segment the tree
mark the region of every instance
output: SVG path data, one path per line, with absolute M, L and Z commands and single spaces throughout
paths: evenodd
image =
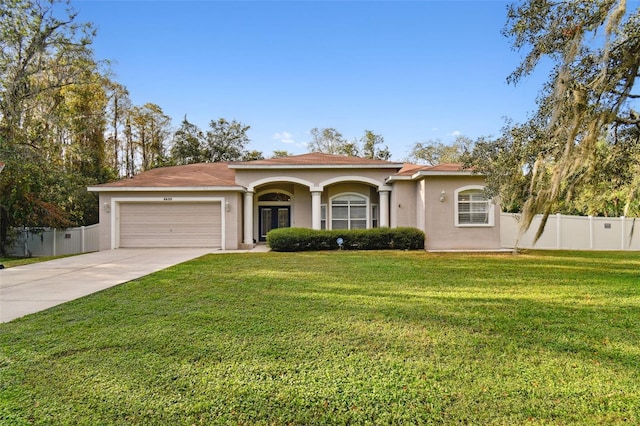
M 285 150 L 274 150 L 271 158 L 281 158 L 286 157 L 294 155 L 293 154 Z
M 357 149 L 354 143 L 347 141 L 340 132 L 333 128 L 325 128 L 321 129 L 317 128 L 313 128 L 310 132 L 312 136 L 312 141 L 308 143 L 309 152 L 320 152 L 328 154 L 338 155 L 357 156 Z
M 127 172 L 124 166 L 126 164 L 125 145 L 122 140 L 126 118 L 132 107 L 132 103 L 129 97 L 129 92 L 124 86 L 105 77 L 104 84 L 108 102 L 106 113 L 107 117 L 106 119 L 109 124 L 109 130 L 106 142 L 107 148 L 106 157 L 109 159 L 112 166 L 118 176 L 126 176 Z
M 524 59 L 507 80 L 515 84 L 534 71 L 544 58 L 550 59 L 554 66 L 548 82 L 542 89 L 537 111 L 528 124 L 511 127 L 499 142 L 493 147 L 484 146 L 485 153 L 492 151 L 498 164 L 507 157 L 511 157 L 511 166 L 524 167 L 513 171 L 522 173 L 526 184 L 523 211 L 523 230 L 528 229 L 536 213 L 543 213 L 543 219 L 536 238 L 541 235 L 549 214 L 574 197 L 580 187 L 596 178 L 599 143 L 617 144 L 620 140 L 618 136 L 626 130 L 640 126 L 640 114 L 633 109 L 633 103 L 640 95 L 634 89 L 640 66 L 640 11 L 627 12 L 625 1 L 597 0 L 587 2 L 575 0 L 558 2 L 534 0 L 529 0 L 510 5 L 504 34 L 512 39 L 514 48 L 527 51 Z M 491 178 L 494 189 L 522 185 L 522 179 L 507 180 L 514 176 L 507 172 L 502 180 L 499 176 Z M 499 147 L 509 140 L 520 148 L 518 157 L 506 153 Z M 488 169 L 477 168 L 487 174 L 504 174 L 493 166 Z M 632 202 L 630 197 L 626 203 L 625 213 Z
M 146 103 L 141 107 L 135 106 L 130 110 L 132 144 L 133 162 L 137 160 L 135 152 L 139 154 L 140 162 L 139 166 L 142 171 L 164 165 L 166 161 L 165 148 L 166 142 L 170 134 L 170 118 L 164 114 L 160 106 L 152 103 Z
M 614 217 L 640 215 L 640 209 L 638 193 L 640 186 L 640 128 L 636 127 L 618 135 L 616 143 L 599 140 L 596 147 L 592 168 L 580 186 L 576 188 L 571 200 L 561 203 L 559 211 L 573 214 Z
M 55 131 L 51 143 L 53 148 L 57 146 L 61 148 L 60 157 L 61 163 L 56 162 L 56 157 L 50 154 L 56 149 L 52 149 L 48 152 L 50 165 L 57 167 L 55 189 L 49 194 L 49 200 L 63 209 L 74 224 L 87 225 L 98 222 L 98 194 L 88 192 L 85 187 L 110 181 L 118 176 L 107 156 L 108 152 L 105 145 L 107 96 L 104 83 L 104 77 L 100 74 L 96 64 L 91 62 L 81 61 L 76 65 L 84 71 L 78 71 L 78 75 L 85 73 L 81 83 L 66 86 L 53 96 L 60 102 L 56 114 L 57 120 L 50 122 Z
M 388 160 L 392 157 L 387 145 L 381 148 L 384 142 L 384 138 L 380 135 L 378 135 L 369 130 L 365 130 L 365 134 L 361 137 L 360 142 L 361 147 L 360 150 L 362 157 L 366 158 L 384 160 Z
M 81 147 L 92 150 L 101 141 L 96 131 L 100 122 L 92 122 L 85 126 L 77 120 L 72 122 L 71 112 L 65 109 L 92 110 L 99 97 L 80 89 L 83 85 L 95 83 L 95 64 L 90 46 L 94 33 L 90 24 L 77 23 L 75 11 L 68 9 L 62 14 L 53 1 L 37 0 L 6 0 L 0 3 L 0 155 L 7 166 L 0 179 L 0 250 L 5 251 L 9 227 L 18 225 L 29 226 L 33 225 L 68 226 L 73 219 L 60 203 L 60 193 L 55 190 L 64 180 L 66 166 L 93 168 L 91 162 L 65 164 L 64 158 L 73 158 L 73 152 Z M 64 145 L 70 125 L 75 136 L 67 140 L 71 145 Z
M 264 156 L 262 152 L 260 151 L 254 150 L 250 150 L 252 151 L 247 151 L 243 154 L 242 161 L 248 161 L 263 160 Z
M 320 152 L 329 154 L 368 158 L 375 159 L 388 160 L 391 156 L 387 146 L 380 148 L 378 146 L 383 144 L 385 139 L 369 130 L 365 130 L 365 134 L 359 140 L 355 139 L 351 142 L 344 138 L 340 132 L 333 128 L 313 128 L 310 132 L 312 136 L 312 141 L 308 143 L 308 147 L 311 152 Z
M 209 129 L 206 133 L 206 142 L 204 156 L 204 160 L 208 162 L 241 161 L 246 153 L 246 146 L 250 141 L 246 133 L 251 128 L 235 120 L 230 122 L 223 118 L 210 121 Z
M 471 150 L 474 144 L 472 140 L 465 136 L 457 136 L 452 144 L 445 144 L 438 140 L 430 140 L 424 143 L 420 142 L 416 143 L 409 154 L 409 161 L 417 163 L 431 165 L 435 165 L 445 163 L 453 163 L 462 162 L 465 154 Z
M 198 126 L 189 122 L 185 116 L 179 129 L 174 133 L 173 144 L 171 150 L 171 157 L 173 162 L 178 165 L 198 163 L 204 162 L 204 149 L 205 139 L 204 134 Z
M 34 144 L 24 132 L 27 117 L 30 111 L 29 107 L 38 97 L 65 86 L 72 84 L 78 80 L 74 59 L 93 56 L 90 45 L 95 34 L 89 23 L 80 24 L 75 22 L 76 13 L 68 8 L 65 16 L 59 18 L 55 14 L 55 1 L 37 0 L 5 0 L 0 5 L 0 144 Z
M 528 196 L 527 192 L 536 159 L 541 142 L 545 140 L 540 124 L 533 120 L 526 123 L 517 125 L 508 120 L 501 132 L 501 136 L 495 139 L 487 138 L 481 138 L 476 141 L 472 151 L 462 156 L 462 161 L 466 167 L 472 167 L 478 172 L 485 176 L 488 195 L 492 197 L 499 196 L 504 211 L 513 212 L 521 212 L 524 204 Z
M 56 126 L 56 135 L 63 147 L 62 157 L 64 162 L 64 167 L 67 172 L 93 178 L 98 182 L 102 180 L 101 176 L 107 172 L 108 165 L 105 157 L 105 136 L 106 129 L 105 112 L 107 104 L 107 100 L 101 75 L 97 72 L 95 64 L 82 62 L 77 65 L 84 71 L 79 70 L 77 74 L 84 73 L 81 84 L 68 85 L 60 89 L 55 95 L 58 105 L 56 112 L 57 119 L 50 124 Z

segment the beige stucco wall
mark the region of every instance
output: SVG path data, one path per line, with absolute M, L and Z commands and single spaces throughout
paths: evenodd
M 201 192 L 163 191 L 124 191 L 120 192 L 100 192 L 99 201 L 100 211 L 99 215 L 100 229 L 100 250 L 108 250 L 112 248 L 112 215 L 117 214 L 117 209 L 112 208 L 112 199 L 120 200 L 125 199 L 140 201 L 148 200 L 159 201 L 167 199 L 167 202 L 179 202 L 186 199 L 205 198 L 213 197 L 222 199 L 222 214 L 224 214 L 224 237 L 225 249 L 230 250 L 238 249 L 242 236 L 242 213 L 241 194 L 236 192 L 219 192 L 205 191 Z M 227 212 L 226 202 L 229 206 Z M 109 210 L 104 205 L 109 205 Z
M 353 193 L 361 195 L 369 199 L 370 204 L 378 204 L 379 197 L 376 189 L 366 184 L 349 183 L 333 184 L 326 187 L 322 195 L 322 204 L 329 204 L 332 198 L 341 194 L 349 193 Z
M 390 227 L 420 227 L 416 220 L 417 190 L 416 182 L 412 181 L 398 181 L 393 183 L 393 190 L 390 199 Z
M 297 227 L 310 228 L 312 227 L 311 218 L 312 215 L 311 210 L 311 193 L 308 188 L 301 185 L 294 185 L 294 195 L 292 208 L 291 227 Z
M 493 214 L 494 222 L 493 226 L 455 227 L 455 190 L 463 187 L 473 185 L 484 186 L 484 179 L 479 176 L 457 177 L 437 177 L 428 177 L 424 179 L 424 211 L 426 239 L 426 249 L 497 249 L 501 248 L 500 231 L 500 211 L 497 203 L 493 203 Z M 442 191 L 445 191 L 445 199 L 441 203 L 440 198 Z
M 270 182 L 296 182 L 305 185 L 308 183 L 313 187 L 317 187 L 323 185 L 330 185 L 337 182 L 358 181 L 369 181 L 380 186 L 384 186 L 386 178 L 395 173 L 395 169 L 371 169 L 367 170 L 351 169 L 330 168 L 330 169 L 270 170 L 272 169 L 250 170 L 240 169 L 236 170 L 236 180 L 237 184 L 250 188 L 257 184 L 257 186 L 265 185 Z

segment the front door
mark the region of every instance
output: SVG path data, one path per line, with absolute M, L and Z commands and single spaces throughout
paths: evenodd
M 272 229 L 283 228 L 290 227 L 290 206 L 259 206 L 259 215 L 260 219 L 259 226 L 259 241 L 266 241 L 266 234 Z

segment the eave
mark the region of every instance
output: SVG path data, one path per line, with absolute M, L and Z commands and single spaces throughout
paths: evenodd
M 413 181 L 428 177 L 452 177 L 475 176 L 482 176 L 482 175 L 466 170 L 452 172 L 450 171 L 424 171 L 419 171 L 411 175 L 393 176 L 388 177 L 385 183 L 392 183 L 398 181 Z
M 227 192 L 243 192 L 247 189 L 242 186 L 213 186 L 173 187 L 129 187 L 107 186 L 91 186 L 86 189 L 90 192 L 206 192 L 211 192 L 215 191 L 220 192 L 224 191 Z
M 229 164 L 229 169 L 260 170 L 280 170 L 303 169 L 384 169 L 391 169 L 396 170 L 402 168 L 403 164 L 395 163 L 390 163 L 386 164 L 316 164 L 312 165 L 304 164 L 290 164 L 286 165 L 282 164 L 258 165 L 242 164 Z

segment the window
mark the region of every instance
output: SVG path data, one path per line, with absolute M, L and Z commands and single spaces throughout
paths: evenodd
M 379 225 L 379 206 L 376 204 L 372 204 L 371 209 L 371 224 L 372 228 L 377 228 Z
M 321 206 L 321 229 L 323 230 L 327 229 L 327 206 L 328 205 L 324 204 L 322 205 Z
M 491 202 L 487 199 L 483 187 L 471 186 L 473 187 L 465 187 L 461 188 L 456 191 L 456 226 L 493 226 L 493 210 Z
M 363 196 L 356 194 L 345 194 L 333 198 L 331 202 L 331 223 L 332 229 L 366 229 L 367 225 L 367 208 L 368 200 Z
M 261 195 L 258 197 L 258 201 L 261 202 L 289 202 L 291 201 L 291 197 L 287 194 L 279 192 L 270 192 Z

